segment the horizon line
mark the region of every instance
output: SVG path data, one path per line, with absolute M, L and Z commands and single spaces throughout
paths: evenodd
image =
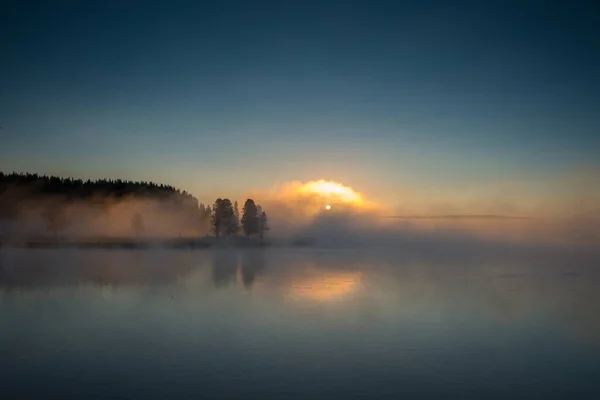
M 392 219 L 483 219 L 506 220 L 517 220 L 532 219 L 532 217 L 526 216 L 513 216 L 497 214 L 444 214 L 442 215 L 397 215 L 383 216 L 383 218 Z

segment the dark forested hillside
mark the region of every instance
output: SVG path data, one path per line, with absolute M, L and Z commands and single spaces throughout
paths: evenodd
M 4 173 L 0 172 L 0 219 L 17 222 L 19 229 L 36 230 L 43 229 L 56 232 L 77 229 L 88 232 L 118 232 L 125 235 L 129 230 L 138 235 L 142 233 L 181 234 L 192 231 L 202 232 L 207 230 L 210 219 L 210 207 L 202 204 L 192 195 L 168 185 L 154 183 L 104 179 L 96 180 L 86 180 L 34 174 Z M 10 231 L 15 232 L 14 223 Z
M 93 236 L 175 237 L 203 235 L 211 231 L 217 236 L 235 236 L 243 230 L 245 237 L 258 236 L 262 239 L 265 233 L 269 230 L 266 212 L 250 198 L 246 200 L 241 219 L 237 201 L 218 198 L 212 208 L 198 202 L 197 198 L 172 186 L 147 182 L 102 179 L 94 181 L 26 173 L 22 174 L 16 173 L 7 174 L 0 172 L 0 236 L 21 237 L 52 234 L 55 238 L 61 235 L 72 237 Z
M 190 194 L 168 185 L 145 182 L 140 182 L 102 179 L 98 180 L 86 180 L 48 176 L 27 173 L 23 174 L 16 173 L 6 174 L 0 171 L 0 196 L 8 190 L 14 190 L 29 199 L 38 197 L 59 196 L 68 199 L 89 199 L 95 197 L 112 197 L 117 199 L 130 196 L 139 198 L 148 197 L 158 199 L 167 199 L 180 203 L 193 203 L 198 205 L 198 200 Z

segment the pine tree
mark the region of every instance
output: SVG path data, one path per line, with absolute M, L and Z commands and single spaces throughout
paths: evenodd
M 245 203 L 243 208 L 243 212 L 241 222 L 244 233 L 249 239 L 251 235 L 259 233 L 258 212 L 256 205 L 252 199 L 247 199 Z
M 262 239 L 268 230 L 270 230 L 268 223 L 266 212 L 263 211 L 260 216 L 260 238 Z
M 205 206 L 203 203 L 200 203 L 199 208 L 199 223 L 202 231 L 206 232 L 206 231 L 210 230 L 211 224 L 211 220 L 212 214 L 211 207 L 208 205 Z
M 235 201 L 233 207 L 233 216 L 232 221 L 229 228 L 229 233 L 236 235 L 240 228 L 240 223 L 239 212 L 238 203 L 239 202 Z
M 223 200 L 218 197 L 213 205 L 211 216 L 211 227 L 213 232 L 218 240 L 219 236 L 220 236 L 222 220 L 221 215 L 221 205 Z
M 217 240 L 222 232 L 228 235 L 231 233 L 230 227 L 234 218 L 234 213 L 232 204 L 229 199 L 224 199 L 218 198 L 215 202 L 213 206 L 212 217 L 212 228 Z

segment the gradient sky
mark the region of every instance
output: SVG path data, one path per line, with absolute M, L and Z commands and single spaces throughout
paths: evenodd
M 119 177 L 172 183 L 201 197 L 218 192 L 231 196 L 290 180 L 334 179 L 393 205 L 404 187 L 427 191 L 458 191 L 516 182 L 532 184 L 572 170 L 599 166 L 600 158 L 600 8 L 597 1 L 503 1 L 211 1 L 30 1 L 4 0 L 0 12 L 0 169 L 86 177 Z

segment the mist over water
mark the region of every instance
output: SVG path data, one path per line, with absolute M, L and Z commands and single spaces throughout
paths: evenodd
M 330 247 L 396 249 L 400 248 L 404 249 L 430 247 L 433 251 L 452 247 L 459 251 L 476 251 L 482 246 L 504 248 L 551 248 L 555 247 L 572 248 L 595 248 L 600 242 L 600 227 L 588 221 L 579 223 L 564 220 L 491 218 L 482 217 L 466 218 L 386 218 L 383 214 L 348 211 L 323 211 L 303 221 L 284 221 L 281 225 L 273 221 L 273 240 L 281 239 L 285 242 L 299 243 L 326 248 Z
M 0 349 L 4 361 L 0 366 L 4 394 L 13 399 L 44 396 L 132 398 L 238 397 L 278 398 L 396 398 L 400 396 L 445 397 L 526 398 L 597 398 L 600 388 L 595 377 L 600 364 L 599 254 L 557 249 L 550 251 L 519 251 L 483 246 L 460 252 L 454 246 L 429 248 L 415 245 L 389 249 L 220 249 L 196 251 L 153 250 L 135 251 L 2 249 L 0 253 Z
M 155 1 L 4 1 L 0 7 L 0 399 L 175 399 L 311 400 L 386 399 L 600 399 L 600 1 L 470 1 L 466 2 L 370 1 L 202 1 L 165 4 Z
M 267 211 L 270 229 L 265 242 L 270 246 L 307 245 L 321 247 L 366 248 L 395 248 L 399 246 L 458 246 L 466 250 L 482 245 L 588 247 L 600 245 L 600 215 L 594 205 L 596 189 L 583 190 L 582 185 L 573 187 L 573 195 L 568 199 L 558 197 L 552 204 L 533 210 L 510 204 L 502 198 L 477 202 L 466 208 L 442 199 L 419 198 L 423 206 L 419 207 L 407 200 L 400 214 L 394 215 L 390 209 L 374 202 L 352 188 L 336 182 L 320 180 L 307 182 L 288 182 L 269 191 L 249 195 Z M 209 210 L 186 192 L 164 191 L 144 197 L 132 191 L 132 195 L 117 197 L 110 195 L 97 195 L 87 198 L 71 198 L 54 195 L 35 195 L 36 182 L 22 188 L 17 185 L 9 185 L 0 195 L 3 210 L 0 214 L 0 241 L 6 246 L 19 241 L 56 239 L 66 241 L 91 239 L 159 241 L 165 239 L 189 238 L 200 239 L 211 233 Z M 430 214 L 442 210 L 458 212 L 468 210 L 468 214 Z M 108 183 L 113 189 L 118 194 L 118 184 Z M 66 188 L 80 184 L 76 182 L 71 185 L 63 182 Z M 240 242 L 235 240 L 223 240 L 229 244 Z M 519 198 L 513 190 L 509 195 Z M 140 184 L 141 194 L 146 187 Z M 96 185 L 101 188 L 106 182 Z
M 557 180 L 557 185 L 572 190 L 571 195 L 533 201 L 526 191 L 513 189 L 491 197 L 468 201 L 412 195 L 403 200 L 405 205 L 397 210 L 375 203 L 362 194 L 342 184 L 328 181 L 290 182 L 265 193 L 256 193 L 269 211 L 272 238 L 276 239 L 295 240 L 317 246 L 370 247 L 393 247 L 418 242 L 446 245 L 456 244 L 477 246 L 481 243 L 497 243 L 501 245 L 586 247 L 600 245 L 600 212 L 597 207 L 598 191 L 592 183 L 592 179 L 583 180 L 576 185 L 570 179 L 567 183 Z M 311 189 L 326 186 L 322 192 Z
M 464 216 L 459 215 L 389 218 L 388 212 L 341 188 L 340 193 L 350 201 L 316 193 L 257 198 L 268 212 L 270 229 L 265 239 L 243 237 L 203 238 L 210 226 L 198 218 L 198 206 L 180 207 L 175 202 L 127 198 L 118 201 L 72 202 L 62 210 L 70 222 L 55 239 L 67 241 L 88 237 L 133 238 L 149 245 L 144 250 L 56 249 L 26 249 L 5 238 L 29 238 L 47 229 L 40 207 L 26 207 L 5 236 L 0 250 L 0 346 L 3 392 L 10 398 L 174 398 L 416 398 L 599 398 L 600 386 L 595 378 L 600 366 L 599 250 L 596 219 L 512 218 L 500 215 Z M 209 248 L 171 250 L 166 239 L 187 237 L 210 242 Z M 135 232 L 141 217 L 144 230 Z
M 159 237 L 200 236 L 205 234 L 208 230 L 208 224 L 200 220 L 193 209 L 179 206 L 165 206 L 165 201 L 132 199 L 110 200 L 102 199 L 96 203 L 92 201 L 78 201 L 60 204 L 61 217 L 65 222 L 64 226 L 59 230 L 58 235 L 63 238 L 98 237 L 135 237 L 135 231 L 131 223 L 136 215 L 142 216 L 143 226 L 142 237 Z M 0 219 L 0 235 L 20 237 L 53 236 L 53 232 L 49 228 L 48 218 L 44 214 L 49 202 L 40 199 L 33 204 L 25 204 L 17 217 Z

